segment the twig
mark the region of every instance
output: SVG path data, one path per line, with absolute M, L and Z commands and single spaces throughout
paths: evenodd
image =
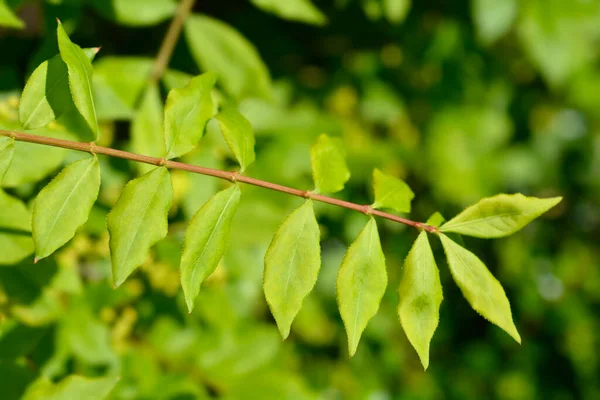
M 11 137 L 18 141 L 58 147 L 95 154 L 101 154 L 113 157 L 164 167 L 171 169 L 187 171 L 203 175 L 211 176 L 235 182 L 240 182 L 304 198 L 308 198 L 318 201 L 357 211 L 369 215 L 373 215 L 433 233 L 438 231 L 436 227 L 401 217 L 374 209 L 367 205 L 361 205 L 311 192 L 288 187 L 265 181 L 241 175 L 236 172 L 232 172 L 209 168 L 158 158 L 90 144 L 30 134 L 16 131 L 0 130 L 0 136 Z
M 157 82 L 162 76 L 168 65 L 174 49 L 181 32 L 183 25 L 194 4 L 195 0 L 181 0 L 176 12 L 175 18 L 172 21 L 163 40 L 150 77 L 151 82 Z

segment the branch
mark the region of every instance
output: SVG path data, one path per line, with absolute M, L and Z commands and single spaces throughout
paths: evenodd
M 373 215 L 433 233 L 438 231 L 436 227 L 428 225 L 374 209 L 367 205 L 361 205 L 311 192 L 288 187 L 238 174 L 238 172 L 232 172 L 209 168 L 153 157 L 95 145 L 93 142 L 85 143 L 48 137 L 35 135 L 16 131 L 0 130 L 0 136 L 10 137 L 17 141 L 32 143 L 63 148 L 85 152 L 92 154 L 99 154 L 159 166 L 163 166 L 170 169 L 181 170 L 203 175 L 211 176 L 235 182 L 240 182 L 300 197 L 307 198 L 360 212 L 369 215 Z
M 195 0 L 181 0 L 176 12 L 176 16 L 172 21 L 164 38 L 157 56 L 152 73 L 150 78 L 151 82 L 157 82 L 162 76 L 168 65 L 181 31 L 183 25 L 194 4 Z

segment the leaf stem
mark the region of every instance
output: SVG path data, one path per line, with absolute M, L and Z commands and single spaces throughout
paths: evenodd
M 362 205 L 326 196 L 308 191 L 301 190 L 249 177 L 241 175 L 236 171 L 232 172 L 209 168 L 158 158 L 100 146 L 93 144 L 41 136 L 20 132 L 0 129 L 0 136 L 10 137 L 17 141 L 32 143 L 63 148 L 85 152 L 92 154 L 99 154 L 159 166 L 164 166 L 170 169 L 181 170 L 203 175 L 211 176 L 235 182 L 240 182 L 272 190 L 337 206 L 357 211 L 369 215 L 373 215 L 400 223 L 432 233 L 438 233 L 438 228 L 423 223 L 407 219 L 388 213 L 374 209 L 367 205 Z
M 153 68 L 150 78 L 150 82 L 157 82 L 162 76 L 166 68 L 167 68 L 184 23 L 192 8 L 196 0 L 181 0 L 176 11 L 176 14 L 169 27 L 162 43 Z

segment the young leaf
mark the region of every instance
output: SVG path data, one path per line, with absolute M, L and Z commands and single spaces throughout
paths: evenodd
M 404 263 L 404 271 L 399 288 L 399 300 L 398 313 L 403 327 L 408 339 L 417 352 L 424 368 L 427 369 L 429 362 L 429 351 L 430 343 L 439 322 L 439 310 L 443 297 L 439 274 L 426 232 L 422 231 L 414 243 Z
M 254 46 L 236 30 L 223 22 L 204 15 L 194 14 L 187 18 L 185 24 L 185 33 L 192 55 L 199 66 L 203 71 L 215 71 L 219 76 L 219 80 L 227 91 L 238 99 L 250 96 L 254 96 L 268 98 L 272 97 L 271 81 L 268 70 Z
M 99 132 L 92 90 L 92 65 L 90 60 L 79 46 L 71 42 L 61 23 L 59 23 L 57 28 L 58 44 L 61 57 L 67 67 L 69 86 L 73 101 L 75 105 L 87 123 L 96 140 L 98 138 Z
M 31 216 L 28 210 L 21 200 L 8 195 L 4 191 L 0 190 L 0 250 L 0 265 L 8 265 L 13 264 L 21 260 L 33 252 L 33 243 L 31 237 Z
M 6 137 L 0 137 L 0 185 L 4 176 L 10 166 L 13 158 L 15 149 L 14 144 L 14 139 Z
M 519 230 L 533 220 L 553 207 L 561 201 L 563 197 L 548 198 L 544 199 L 523 196 L 522 194 L 502 194 L 483 199 L 471 206 L 449 221 L 441 226 L 440 231 L 445 232 L 452 232 L 482 238 L 497 238 L 509 235 Z
M 193 150 L 203 135 L 206 124 L 213 115 L 213 105 L 211 92 L 216 82 L 216 76 L 212 73 L 206 73 L 192 79 L 184 88 L 171 90 L 168 96 L 165 109 L 165 134 L 167 158 L 174 158 Z
M 445 220 L 444 216 L 440 213 L 436 212 L 430 216 L 426 222 L 426 225 L 428 225 L 436 227 L 436 228 L 440 226 Z
M 373 180 L 375 197 L 375 201 L 372 206 L 374 208 L 388 208 L 398 212 L 403 212 L 408 213 L 411 209 L 411 201 L 414 197 L 414 194 L 408 185 L 404 181 L 389 175 L 384 174 L 378 169 L 374 169 L 373 176 Z
M 142 176 L 129 182 L 125 187 L 114 207 L 108 215 L 107 224 L 110 237 L 110 245 L 114 285 L 119 286 L 140 265 L 144 262 L 152 246 L 167 235 L 168 227 L 167 219 L 172 200 L 173 192 L 169 172 L 166 168 L 158 167 Z
M 519 343 L 522 341 L 513 321 L 509 302 L 501 285 L 478 257 L 443 234 L 439 234 L 453 278 L 472 307 L 476 311 L 485 318 L 505 331 Z
M 291 324 L 301 307 L 304 298 L 309 294 L 316 282 L 320 267 L 320 235 L 311 200 L 307 200 L 304 204 L 290 214 L 277 231 L 265 255 L 264 290 L 267 302 L 276 321 L 281 334 L 284 339 L 289 335 Z
M 131 141 L 132 149 L 135 153 L 157 157 L 162 157 L 165 153 L 165 142 L 163 132 L 163 107 L 158 86 L 152 83 L 146 90 L 142 98 L 139 108 L 134 117 L 131 128 Z M 136 163 L 139 170 L 143 173 L 148 172 L 153 167 L 143 163 Z
M 349 353 L 352 357 L 356 351 L 360 338 L 370 319 L 376 314 L 387 285 L 387 275 L 384 255 L 381 246 L 376 223 L 373 217 L 369 221 L 349 248 L 340 267 L 337 278 L 337 299 L 341 316 L 347 332 Z
M 238 185 L 233 186 L 214 195 L 195 215 L 191 221 L 185 235 L 183 252 L 181 260 L 181 282 L 189 312 L 193 310 L 194 302 L 200 291 L 201 284 L 209 275 L 213 273 L 224 254 L 228 246 L 231 222 L 239 204 L 240 192 Z
M 106 398 L 116 385 L 119 379 L 118 377 L 95 378 L 87 378 L 82 376 L 70 375 L 59 383 L 55 384 L 43 377 L 39 379 L 32 384 L 24 395 L 23 400 L 59 400 L 72 399 L 103 400 Z
M 272 13 L 277 15 L 284 19 L 303 22 L 316 25 L 323 25 L 327 23 L 327 19 L 323 13 L 312 4 L 310 0 L 288 0 L 284 1 L 278 0 L 251 0 L 252 3 L 266 12 Z
M 225 107 L 217 114 L 216 118 L 218 122 L 222 133 L 229 147 L 240 164 L 242 173 L 255 159 L 254 147 L 255 141 L 252 126 L 246 118 L 234 108 L 230 107 Z
M 34 203 L 32 224 L 33 228 L 33 235 L 36 253 L 36 259 L 41 259 L 47 257 L 73 237 L 77 229 L 86 222 L 92 207 L 98 196 L 100 185 L 100 169 L 97 157 L 89 158 L 74 162 L 68 166 L 49 183 L 38 195 Z
M 330 138 L 323 133 L 311 147 L 311 164 L 316 193 L 334 193 L 343 189 L 345 184 L 351 176 L 345 160 L 343 146 L 339 140 Z
M 50 59 L 43 62 L 35 69 L 29 78 L 21 95 L 18 111 L 19 111 L 19 119 L 22 126 L 25 130 L 40 128 L 59 118 L 64 113 L 74 107 L 69 87 L 67 66 L 58 54 Z M 92 61 L 98 49 L 93 48 L 83 50 L 87 57 Z
M 5 0 L 0 0 L 0 26 L 3 26 L 11 28 L 16 28 L 21 29 L 25 27 L 24 22 L 17 17 L 7 4 Z

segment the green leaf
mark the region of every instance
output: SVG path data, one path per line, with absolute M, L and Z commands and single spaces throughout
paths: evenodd
M 443 297 L 439 274 L 426 232 L 422 231 L 414 243 L 404 263 L 404 270 L 399 289 L 399 300 L 398 313 L 403 327 L 408 339 L 417 352 L 425 370 L 429 367 L 429 351 L 430 343 L 439 322 L 439 310 Z
M 312 3 L 310 0 L 288 0 L 284 1 L 276 0 L 251 0 L 252 4 L 266 12 L 272 13 L 284 19 L 303 22 L 316 25 L 324 25 L 327 23 L 327 19 L 323 13 L 317 8 Z
M 204 15 L 195 14 L 187 18 L 185 25 L 185 33 L 192 55 L 199 67 L 205 71 L 214 71 L 219 75 L 219 80 L 227 91 L 238 99 L 250 96 L 255 96 L 268 98 L 272 97 L 271 81 L 268 70 L 257 51 L 252 44 L 233 28 L 223 22 Z
M 195 215 L 191 221 L 186 232 L 180 267 L 181 271 L 181 282 L 189 312 L 193 309 L 195 300 L 199 293 L 202 282 L 213 273 L 224 254 L 228 246 L 231 222 L 239 204 L 240 192 L 238 185 L 233 186 L 214 195 Z
M 11 164 L 15 152 L 14 139 L 6 137 L 0 137 L 0 185 L 2 182 L 3 178 Z
M 73 399 L 102 400 L 107 398 L 109 394 L 114 388 L 119 380 L 119 377 L 93 378 L 88 378 L 76 375 L 71 375 L 54 385 L 51 381 L 44 377 L 40 378 L 31 385 L 23 397 L 23 400 L 62 400 Z
M 216 76 L 212 73 L 206 73 L 192 79 L 184 88 L 171 90 L 168 96 L 165 109 L 165 135 L 167 154 L 168 159 L 178 157 L 194 149 L 203 136 L 206 124 L 213 115 L 213 105 L 211 93 L 216 81 Z
M 91 0 L 90 4 L 98 13 L 105 17 L 122 25 L 136 27 L 148 26 L 155 25 L 169 18 L 175 14 L 177 6 L 176 0 Z
M 95 139 L 98 139 L 99 131 L 92 90 L 92 65 L 90 60 L 79 46 L 71 42 L 60 22 L 57 29 L 58 43 L 60 54 L 68 70 L 68 77 L 69 85 L 74 104 L 85 120 Z
M 430 216 L 426 222 L 426 225 L 429 225 L 437 228 L 438 227 L 442 224 L 443 224 L 445 220 L 444 216 L 440 213 L 436 212 Z
M 509 302 L 501 285 L 489 271 L 483 262 L 474 254 L 453 241 L 444 234 L 439 234 L 453 278 L 472 307 L 476 311 L 485 318 L 505 331 L 520 344 L 521 340 L 513 321 Z
M 119 119 L 128 120 L 134 117 L 138 101 L 147 85 L 154 63 L 153 59 L 140 57 L 110 57 L 104 57 L 94 64 L 93 85 L 95 102 L 98 118 L 102 120 L 110 120 Z
M 382 250 L 376 223 L 373 217 L 369 221 L 349 248 L 340 267 L 337 278 L 337 299 L 342 319 L 347 332 L 349 353 L 352 357 L 356 351 L 360 338 L 370 319 L 376 314 L 387 285 L 387 275 L 384 255 Z
M 158 167 L 142 176 L 129 182 L 125 187 L 114 207 L 108 215 L 107 224 L 110 237 L 110 245 L 114 285 L 120 286 L 130 274 L 145 261 L 151 247 L 166 236 L 168 231 L 168 214 L 172 201 L 173 192 L 169 172 L 166 168 Z
M 229 107 L 225 107 L 217 114 L 216 118 L 219 123 L 220 128 L 226 142 L 240 164 L 242 173 L 251 163 L 255 162 L 255 154 L 254 150 L 255 142 L 254 134 L 251 123 L 240 113 L 235 108 Z
M 13 264 L 21 260 L 33 252 L 33 242 L 31 238 L 31 214 L 22 201 L 7 194 L 0 190 L 0 250 L 0 265 L 8 265 Z
M 527 197 L 520 194 L 509 195 L 501 194 L 492 197 L 483 199 L 466 209 L 448 222 L 441 226 L 440 231 L 445 232 L 452 232 L 482 238 L 497 238 L 509 235 L 521 229 L 533 220 L 553 207 L 561 201 L 562 197 L 549 198 L 543 199 L 532 197 Z
M 472 0 L 471 2 L 473 19 L 479 39 L 485 44 L 491 44 L 508 32 L 517 16 L 518 8 L 518 0 Z
M 140 106 L 134 117 L 131 128 L 131 144 L 133 152 L 140 154 L 156 157 L 162 157 L 165 153 L 165 142 L 163 130 L 163 107 L 158 86 L 157 84 L 152 84 L 146 90 L 141 100 Z M 136 163 L 137 168 L 143 173 L 148 172 L 153 166 L 143 163 Z
M 311 147 L 311 162 L 313 178 L 316 192 L 321 193 L 334 193 L 343 189 L 345 183 L 350 179 L 350 172 L 344 158 L 344 150 L 340 139 L 332 139 L 323 133 Z
M 67 111 L 74 107 L 74 103 L 70 92 L 68 78 L 68 70 L 66 65 L 59 54 L 45 61 L 36 68 L 29 78 L 23 90 L 19 104 L 19 119 L 23 128 L 27 130 L 39 128 L 47 125 L 51 122 L 57 119 Z M 83 50 L 87 57 L 92 60 L 98 50 L 97 48 Z
M 11 28 L 16 28 L 21 29 L 25 27 L 24 22 L 17 17 L 7 4 L 5 0 L 0 0 L 0 26 L 3 26 Z
M 73 237 L 77 229 L 87 221 L 90 211 L 98 196 L 101 180 L 98 160 L 96 156 L 74 162 L 68 166 L 59 174 L 38 194 L 33 207 L 33 235 L 36 252 L 36 259 L 41 259 L 47 257 Z
M 414 194 L 408 185 L 404 181 L 389 175 L 384 174 L 378 169 L 374 169 L 373 176 L 373 182 L 375 197 L 375 201 L 372 206 L 374 208 L 388 208 L 398 212 L 408 213 L 411 209 L 411 201 L 414 197 Z
M 277 231 L 266 253 L 263 285 L 267 302 L 276 321 L 281 334 L 284 339 L 289 335 L 291 324 L 301 307 L 304 298 L 309 294 L 316 282 L 320 267 L 320 235 L 311 200 L 306 200 L 304 204 L 290 214 Z
M 400 23 L 405 20 L 410 10 L 412 0 L 384 0 L 384 12 L 387 19 L 392 23 L 396 24 Z

